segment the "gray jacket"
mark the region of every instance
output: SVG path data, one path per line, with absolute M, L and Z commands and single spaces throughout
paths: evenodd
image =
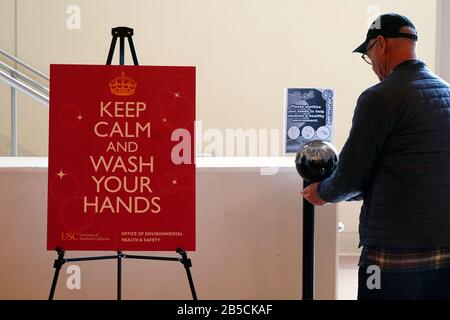
M 327 202 L 363 199 L 363 204 L 360 215 L 360 245 L 392 247 L 429 247 L 450 246 L 450 85 L 430 71 L 423 62 L 415 60 L 405 62 L 394 68 L 393 72 L 381 82 L 363 92 L 359 98 L 355 110 L 350 134 L 340 154 L 338 167 L 333 174 L 319 184 L 319 195 Z

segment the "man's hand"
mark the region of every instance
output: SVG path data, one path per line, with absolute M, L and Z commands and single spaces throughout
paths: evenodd
M 312 204 L 318 206 L 322 206 L 326 204 L 327 204 L 327 202 L 321 199 L 319 195 L 317 190 L 319 182 L 310 185 L 304 189 L 301 193 L 302 193 L 304 198 Z

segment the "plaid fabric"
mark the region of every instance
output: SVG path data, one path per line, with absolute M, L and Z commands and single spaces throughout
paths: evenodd
M 432 270 L 450 267 L 450 248 L 394 248 L 368 247 L 364 246 L 362 250 L 358 266 L 364 266 L 375 265 L 379 266 L 381 271 L 400 272 L 410 272 Z

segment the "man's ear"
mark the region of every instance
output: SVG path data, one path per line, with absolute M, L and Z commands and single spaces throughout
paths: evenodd
M 382 53 L 385 53 L 387 48 L 387 42 L 386 38 L 380 35 L 380 36 L 377 37 L 377 41 L 380 43 L 378 44 Z

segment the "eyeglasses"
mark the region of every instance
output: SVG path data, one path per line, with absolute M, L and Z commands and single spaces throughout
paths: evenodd
M 366 51 L 362 56 L 361 56 L 364 61 L 370 65 L 372 65 L 372 63 L 371 58 L 367 55 L 369 51 L 373 48 L 378 41 L 375 41 Z

